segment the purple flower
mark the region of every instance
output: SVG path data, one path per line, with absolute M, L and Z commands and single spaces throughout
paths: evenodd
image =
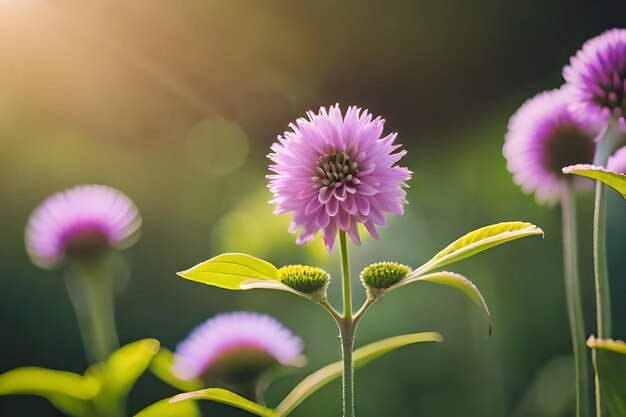
M 503 153 L 507 161 L 507 168 L 513 175 L 514 182 L 522 187 L 523 191 L 527 193 L 535 192 L 536 199 L 539 203 L 552 204 L 559 199 L 564 179 L 561 169 L 566 166 L 581 163 L 592 163 L 595 150 L 594 139 L 599 131 L 596 126 L 580 120 L 569 108 L 569 92 L 562 88 L 541 93 L 524 103 L 518 111 L 511 118 L 505 140 Z
M 300 117 L 295 124 L 290 124 L 291 131 L 285 132 L 272 147 L 273 152 L 268 155 L 274 164 L 270 165 L 269 188 L 275 196 L 271 202 L 276 204 L 275 214 L 294 213 L 289 232 L 299 232 L 297 243 L 301 244 L 314 239 L 316 232 L 321 231 L 328 251 L 332 250 L 338 229 L 346 231 L 355 243 L 360 244 L 358 223 L 362 223 L 375 238 L 379 238 L 376 226 L 386 226 L 385 212 L 403 215 L 406 193 L 403 188 L 411 176 L 410 170 L 395 165 L 407 151 L 394 152 L 402 146 L 394 143 L 397 133 L 392 133 L 383 137 L 384 120 L 378 117 L 372 121 L 372 114 L 350 106 L 343 117 L 338 104 L 327 111 L 323 106 L 317 115 L 311 111 L 307 112 L 308 120 Z
M 55 194 L 46 199 L 31 215 L 26 228 L 25 237 L 27 250 L 33 262 L 42 268 L 53 268 L 58 266 L 68 257 L 84 258 L 99 254 L 111 248 L 123 248 L 132 244 L 137 236 L 141 223 L 141 219 L 136 207 L 128 197 L 116 189 L 102 185 L 81 185 Z
M 626 110 L 626 29 L 611 29 L 598 36 L 587 41 L 579 51 L 570 60 L 570 65 L 565 67 L 563 71 L 564 78 L 572 87 L 573 109 L 592 119 L 606 121 L 610 115 L 615 116 L 622 127 L 626 124 L 624 118 Z
M 615 172 L 623 174 L 626 174 L 626 145 L 625 147 L 620 148 L 612 155 L 608 158 L 607 169 L 609 171 Z
M 252 381 L 241 381 L 242 378 L 257 378 L 265 371 L 277 364 L 287 365 L 301 355 L 303 348 L 302 340 L 271 316 L 249 312 L 232 312 L 217 315 L 195 328 L 188 337 L 177 346 L 174 358 L 173 368 L 175 375 L 184 380 L 199 378 L 224 382 L 245 384 Z

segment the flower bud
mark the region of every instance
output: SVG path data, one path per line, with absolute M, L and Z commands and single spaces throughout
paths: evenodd
M 392 262 L 381 262 L 370 265 L 363 270 L 360 275 L 361 280 L 366 288 L 370 289 L 383 290 L 392 286 L 407 276 L 411 272 L 411 268 L 404 265 Z
M 317 298 L 321 298 L 325 297 L 327 285 L 330 279 L 330 275 L 325 271 L 319 268 L 309 266 L 297 265 L 287 265 L 289 266 L 284 266 L 278 270 L 279 280 L 284 284 L 303 293 L 311 295 Z

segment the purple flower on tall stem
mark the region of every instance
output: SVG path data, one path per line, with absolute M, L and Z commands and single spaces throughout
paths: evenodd
M 33 262 L 42 268 L 53 268 L 59 266 L 67 257 L 84 258 L 99 254 L 111 248 L 124 248 L 133 243 L 141 224 L 141 218 L 136 207 L 128 197 L 112 187 L 101 185 L 81 185 L 55 194 L 46 199 L 31 215 L 26 228 L 25 237 L 27 250 Z
M 620 148 L 608 158 L 607 169 L 609 171 L 615 172 L 623 174 L 626 174 L 626 145 L 625 147 Z
M 184 380 L 199 378 L 209 381 L 227 382 L 236 385 L 244 385 L 257 382 L 256 379 L 266 371 L 277 364 L 289 365 L 301 355 L 303 348 L 303 341 L 271 316 L 244 311 L 220 314 L 208 320 L 194 329 L 188 337 L 177 346 L 174 358 L 173 370 L 178 377 Z
M 267 156 L 272 160 L 269 188 L 275 196 L 272 202 L 276 204 L 275 214 L 294 213 L 289 232 L 299 232 L 297 243 L 301 244 L 314 239 L 316 232 L 321 231 L 328 251 L 332 250 L 338 230 L 344 230 L 356 244 L 360 244 L 358 224 L 362 223 L 374 238 L 378 238 L 377 226 L 386 226 L 385 212 L 403 215 L 406 193 L 403 188 L 411 177 L 409 169 L 395 165 L 407 151 L 394 152 L 402 146 L 394 143 L 398 134 L 394 133 L 383 136 L 384 120 L 378 117 L 372 121 L 372 114 L 355 107 L 349 107 L 344 116 L 337 104 L 328 110 L 322 107 L 317 115 L 311 111 L 307 112 L 308 120 L 300 117 L 294 124 L 290 124 L 291 131 L 285 132 L 272 147 L 273 152 Z
M 570 64 L 564 68 L 563 75 L 566 81 L 572 86 L 573 98 L 573 109 L 586 117 L 606 121 L 611 114 L 616 118 L 621 126 L 625 128 L 626 122 L 624 118 L 626 111 L 626 30 L 616 28 L 607 31 L 598 36 L 587 41 L 579 51 L 570 60 Z
M 593 163 L 597 166 L 608 166 L 608 158 L 624 141 L 626 102 L 626 29 L 612 29 L 586 42 L 563 70 L 563 75 L 572 91 L 572 107 L 581 117 L 602 122 L 604 126 L 604 133 L 597 139 L 598 143 Z M 600 183 L 596 183 L 593 236 L 594 273 L 596 292 L 597 333 L 599 338 L 607 338 L 611 336 L 612 318 L 610 288 L 606 247 L 606 201 L 605 187 Z M 596 395 L 596 414 L 600 415 L 602 411 L 601 395 Z M 596 393 L 600 390 L 596 377 Z
M 525 102 L 511 118 L 503 149 L 503 153 L 507 160 L 507 168 L 513 175 L 514 182 L 522 187 L 523 191 L 527 193 L 534 192 L 537 202 L 551 205 L 560 199 L 565 179 L 561 169 L 566 166 L 581 163 L 592 163 L 595 150 L 594 140 L 598 132 L 597 127 L 593 124 L 582 120 L 573 113 L 569 106 L 569 91 L 562 88 L 541 93 Z

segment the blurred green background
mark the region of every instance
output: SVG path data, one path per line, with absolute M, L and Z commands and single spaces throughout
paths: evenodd
M 539 208 L 512 183 L 500 150 L 509 117 L 527 97 L 562 84 L 561 68 L 585 40 L 625 21 L 626 9 L 622 1 L 475 0 L 347 2 L 247 1 L 243 0 L 133 1 L 0 0 L 0 372 L 27 364 L 82 372 L 86 365 L 75 320 L 60 273 L 39 270 L 28 261 L 23 244 L 23 230 L 31 210 L 51 193 L 79 183 L 105 183 L 123 190 L 138 204 L 144 219 L 142 238 L 132 251 L 132 280 L 117 305 L 119 333 L 123 343 L 154 336 L 170 349 L 198 323 L 219 312 L 244 309 L 273 314 L 305 339 L 309 367 L 275 383 L 268 392 L 268 404 L 275 405 L 307 372 L 340 358 L 336 325 L 320 307 L 280 292 L 229 292 L 182 280 L 174 273 L 224 251 L 244 251 L 277 263 L 314 263 L 332 272 L 331 301 L 340 305 L 338 254 L 326 255 L 318 242 L 299 248 L 287 230 L 288 216 L 272 216 L 265 179 L 269 146 L 294 118 L 334 103 L 359 105 L 387 119 L 387 131 L 397 131 L 409 154 L 403 162 L 414 172 L 406 216 L 393 219 L 379 241 L 369 240 L 351 252 L 354 272 L 374 261 L 390 260 L 417 266 L 460 235 L 483 225 L 508 220 L 526 220 L 542 226 L 547 236 L 515 242 L 458 264 L 454 269 L 473 279 L 485 296 L 494 316 L 494 336 L 487 337 L 487 323 L 479 309 L 459 293 L 425 283 L 392 293 L 374 307 L 360 326 L 357 345 L 408 332 L 440 331 L 445 343 L 407 347 L 375 362 L 356 373 L 357 410 L 361 417 L 386 416 L 546 417 L 572 415 L 573 374 L 563 289 L 559 209 Z M 609 243 L 616 337 L 626 338 L 626 255 L 626 203 L 612 194 L 609 209 Z M 580 202 L 582 267 L 588 333 L 595 332 L 591 255 L 591 196 L 585 196 Z M 293 416 L 339 416 L 341 403 L 339 382 L 334 382 L 304 403 Z M 31 397 L 0 397 L 0 416 L 59 415 L 45 400 Z M 130 408 L 134 412 L 176 391 L 146 374 L 131 393 Z M 206 405 L 206 415 L 237 416 L 245 414 L 219 405 Z M 357 304 L 364 298 L 359 282 L 355 280 Z

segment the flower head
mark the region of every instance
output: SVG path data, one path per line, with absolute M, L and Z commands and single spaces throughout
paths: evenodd
M 379 117 L 373 120 L 371 114 L 355 107 L 349 107 L 343 117 L 339 105 L 334 105 L 328 111 L 322 107 L 317 115 L 311 111 L 307 112 L 308 119 L 300 118 L 289 127 L 293 130 L 284 133 L 272 147 L 273 152 L 267 156 L 272 160 L 269 188 L 275 196 L 272 202 L 276 204 L 275 214 L 294 213 L 289 232 L 299 231 L 297 244 L 313 240 L 318 229 L 322 233 L 327 249 L 332 251 L 338 229 L 346 232 L 356 244 L 360 244 L 358 223 L 362 223 L 374 237 L 378 238 L 376 227 L 386 225 L 385 212 L 403 215 L 406 193 L 403 188 L 412 175 L 408 169 L 394 165 L 405 155 L 406 151 L 394 152 L 402 146 L 394 143 L 397 133 L 392 133 L 383 137 L 384 120 Z
M 570 60 L 570 65 L 565 67 L 563 71 L 564 78 L 572 87 L 573 108 L 588 117 L 606 121 L 610 115 L 616 117 L 620 125 L 625 126 L 624 116 L 626 112 L 626 29 L 611 29 L 598 36 L 587 41 L 579 51 Z
M 239 385 L 253 382 L 266 371 L 277 364 L 289 364 L 302 353 L 303 341 L 271 316 L 249 312 L 232 312 L 217 315 L 195 328 L 188 337 L 177 346 L 174 358 L 173 371 L 182 380 L 201 378 L 207 381 Z
M 537 202 L 551 204 L 558 200 L 564 181 L 564 177 L 561 169 L 566 166 L 582 163 L 592 163 L 595 150 L 594 139 L 597 133 L 596 126 L 577 117 L 568 106 L 569 93 L 563 89 L 542 92 L 524 103 L 518 111 L 511 118 L 505 140 L 503 153 L 507 160 L 507 168 L 513 175 L 514 182 L 522 187 L 523 191 L 527 193 L 535 192 Z
M 326 288 L 330 279 L 330 275 L 325 271 L 319 268 L 309 266 L 297 265 L 282 266 L 278 271 L 280 281 L 284 284 L 306 294 L 310 294 L 319 293 L 319 297 L 325 297 L 326 293 Z
M 135 205 L 126 195 L 111 187 L 103 185 L 81 185 L 52 195 L 36 208 L 30 217 L 25 232 L 26 247 L 30 257 L 35 264 L 44 268 L 53 268 L 60 265 L 66 258 L 84 258 L 94 256 L 112 248 L 124 248 L 133 243 L 141 224 L 141 218 Z
M 390 287 L 404 278 L 411 273 L 411 268 L 407 266 L 393 262 L 381 262 L 370 265 L 363 270 L 360 275 L 361 280 L 366 287 L 366 288 L 385 289 Z
M 620 148 L 608 158 L 607 169 L 609 171 L 615 172 L 617 173 L 626 174 L 626 146 Z

